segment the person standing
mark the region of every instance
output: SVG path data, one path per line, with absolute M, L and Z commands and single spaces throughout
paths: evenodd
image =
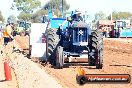
M 10 42 L 12 40 L 13 40 L 12 32 L 13 30 L 13 24 L 7 24 L 4 30 L 3 35 L 4 41 L 4 45 L 7 45 L 9 41 Z
M 0 43 L 2 41 L 3 33 L 1 28 L 0 33 Z

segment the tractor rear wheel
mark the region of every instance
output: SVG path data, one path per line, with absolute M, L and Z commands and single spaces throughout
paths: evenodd
M 102 33 L 97 30 L 94 30 L 92 33 L 90 41 L 90 47 L 89 60 L 89 65 L 92 66 L 96 66 L 97 69 L 102 69 L 103 65 L 103 35 L 101 34 Z
M 57 29 L 48 29 L 47 42 L 46 47 L 47 45 L 46 49 L 47 47 L 47 61 L 49 61 L 51 65 L 55 65 L 56 63 L 56 52 L 55 52 L 57 48 L 57 46 L 59 42 L 59 35 L 57 35 Z
M 102 69 L 103 65 L 103 54 L 102 56 L 103 52 L 103 49 L 102 49 L 98 51 L 98 59 L 96 61 L 96 68 L 98 69 Z

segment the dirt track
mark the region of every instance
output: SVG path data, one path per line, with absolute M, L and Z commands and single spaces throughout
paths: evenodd
M 84 70 L 85 68 L 86 73 L 89 74 L 120 74 L 120 73 L 124 74 L 128 74 L 132 75 L 132 46 L 131 48 L 132 44 L 132 40 L 128 40 L 130 41 L 123 39 L 105 39 L 104 42 L 105 47 L 104 52 L 104 64 L 103 69 L 99 70 L 98 69 L 94 69 L 94 67 L 83 67 Z M 132 88 L 132 82 L 129 84 L 102 84 L 98 83 L 94 84 L 88 83 L 90 84 L 85 84 L 84 86 L 80 86 L 77 84 L 76 83 L 75 76 L 76 78 L 76 71 L 74 66 L 69 67 L 71 68 L 66 68 L 59 70 L 51 68 L 50 69 L 47 67 L 44 68 L 48 73 L 52 75 L 60 81 L 61 83 L 69 88 L 89 88 L 87 87 L 92 88 Z
M 48 74 L 43 70 L 35 63 L 30 60 L 32 59 L 28 59 L 25 54 L 24 56 L 21 52 L 17 52 L 20 50 L 17 49 L 21 49 L 20 51 L 24 49 L 27 48 L 28 41 L 27 40 L 28 37 L 21 37 L 17 36 L 19 37 L 15 37 L 16 42 L 15 43 L 13 42 L 8 43 L 8 44 L 5 48 L 2 46 L 0 47 L 0 51 L 4 53 L 1 53 L 0 55 L 1 59 L 0 60 L 0 67 L 1 65 L 0 72 L 0 88 L 62 88 L 62 85 L 58 84 L 58 83 L 53 77 Z M 5 81 L 4 74 L 4 69 L 3 62 L 4 64 L 4 59 L 7 59 L 8 60 L 10 65 L 12 69 L 11 68 L 12 74 L 12 78 L 14 78 L 10 81 Z M 16 51 L 13 50 L 13 44 L 16 48 Z M 50 83 L 51 81 L 52 85 Z
M 103 73 L 110 74 L 120 74 L 120 73 L 124 74 L 128 74 L 132 75 L 132 45 L 132 41 L 130 38 L 129 40 L 123 39 L 105 39 L 104 42 L 105 47 L 104 52 L 104 64 L 103 69 L 99 70 L 98 69 L 94 69 L 94 67 L 83 67 L 87 74 L 105 74 Z M 132 82 L 128 84 L 103 84 L 97 83 L 91 84 L 93 83 L 86 84 L 82 86 L 80 86 L 77 84 L 76 83 L 75 76 L 76 78 L 76 73 L 75 66 L 71 66 L 68 68 L 58 69 L 50 68 L 46 66 L 47 67 L 39 66 L 43 69 L 47 71 L 46 72 L 50 74 L 58 80 L 58 82 L 64 86 L 62 87 L 69 88 L 132 88 Z M 25 42 L 25 39 L 22 39 L 21 42 Z

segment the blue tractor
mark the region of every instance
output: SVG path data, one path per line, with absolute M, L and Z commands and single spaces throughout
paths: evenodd
M 47 46 L 46 53 L 47 61 L 54 66 L 58 68 L 62 68 L 67 64 L 81 63 L 85 63 L 90 66 L 96 66 L 97 69 L 102 69 L 103 65 L 103 37 L 101 33 L 96 28 L 95 30 L 90 28 L 88 24 L 84 22 L 77 19 L 72 18 L 74 14 L 73 12 L 72 12 L 70 17 L 60 18 L 53 18 L 52 14 L 52 10 L 49 14 L 49 20 L 47 28 L 46 37 L 47 37 L 46 40 L 47 41 L 46 48 Z

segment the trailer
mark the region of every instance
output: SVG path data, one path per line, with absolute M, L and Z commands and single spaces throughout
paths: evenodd
M 47 24 L 48 23 L 32 23 L 31 26 L 30 37 L 29 35 L 30 43 L 29 41 L 30 49 L 30 58 L 34 58 L 35 57 L 39 58 L 44 59 L 46 55 L 45 56 L 46 48 L 46 40 L 44 39 L 46 39 L 45 35 Z

